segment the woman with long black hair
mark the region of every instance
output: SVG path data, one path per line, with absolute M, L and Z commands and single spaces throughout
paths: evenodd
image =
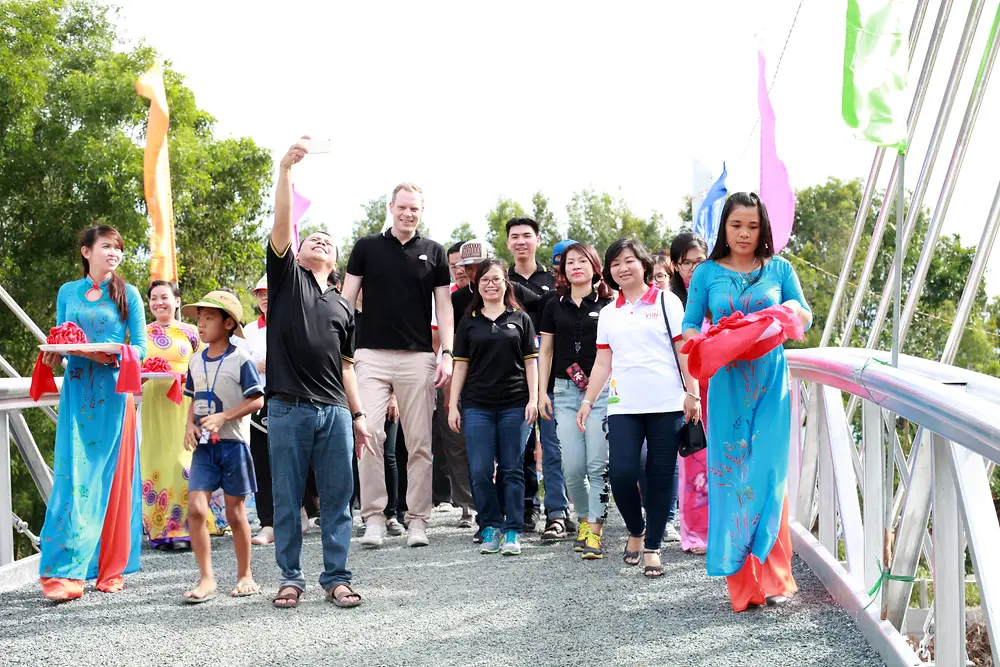
M 756 360 L 726 363 L 710 380 L 711 403 L 709 416 L 708 467 L 713 482 L 709 487 L 708 575 L 726 575 L 733 611 L 740 612 L 752 605 L 781 604 L 797 590 L 791 570 L 791 545 L 787 511 L 787 484 L 790 413 L 789 373 L 783 349 L 780 345 Z M 700 333 L 707 311 L 714 324 L 738 311 L 746 315 L 780 304 L 790 308 L 808 328 L 812 318 L 793 267 L 783 258 L 776 256 L 766 207 L 755 193 L 737 192 L 729 197 L 723 208 L 718 237 L 709 259 L 693 271 L 684 321 L 684 337 L 689 340 Z
M 538 378 L 535 333 L 530 317 L 520 309 L 503 263 L 497 259 L 486 259 L 476 269 L 476 291 L 467 316 L 462 318 L 456 333 L 455 364 L 449 408 L 449 425 L 454 432 L 464 429 L 469 456 L 470 478 L 482 533 L 481 554 L 501 552 L 505 555 L 519 555 L 524 506 L 524 452 L 530 429 L 537 419 Z M 494 481 L 495 461 L 503 478 L 502 492 L 504 501 L 501 507 Z
M 89 343 L 121 343 L 123 353 L 85 352 L 70 354 L 62 383 L 54 453 L 53 484 L 40 537 L 42 593 L 50 600 L 61 601 L 82 597 L 85 579 L 97 577 L 96 589 L 111 593 L 124 588 L 123 573 L 138 571 L 141 536 L 138 460 L 136 456 L 136 411 L 132 393 L 117 393 L 119 369 L 124 356 L 141 359 L 146 355 L 145 309 L 139 291 L 115 273 L 123 258 L 124 240 L 117 230 L 106 225 L 87 229 L 79 240 L 84 277 L 61 286 L 57 300 L 57 325 L 73 322 L 83 330 Z M 41 361 L 51 368 L 61 364 L 61 354 L 46 352 Z
M 602 267 L 595 249 L 588 244 L 574 243 L 563 249 L 558 272 L 559 297 L 548 300 L 541 319 L 541 345 L 539 357 L 539 386 L 547 387 L 550 375 L 554 376 L 553 400 L 543 391 L 539 391 L 539 416 L 547 420 L 554 419 L 567 491 L 578 513 L 578 531 L 574 548 L 585 559 L 602 559 L 601 538 L 609 497 L 608 474 L 608 443 L 605 422 L 608 404 L 607 387 L 603 388 L 594 403 L 585 434 L 576 428 L 575 418 L 588 387 L 597 354 L 597 334 L 599 313 L 612 301 L 612 295 L 601 275 Z

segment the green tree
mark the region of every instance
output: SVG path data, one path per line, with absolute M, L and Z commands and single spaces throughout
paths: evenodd
M 574 194 L 567 207 L 569 223 L 568 234 L 569 238 L 593 245 L 599 252 L 603 252 L 609 245 L 620 238 L 637 238 L 652 251 L 667 247 L 672 234 L 662 215 L 655 212 L 647 219 L 640 218 L 632 213 L 628 205 L 620 195 L 616 196 L 606 192 L 598 193 L 590 188 Z
M 468 222 L 463 222 L 452 230 L 450 238 L 450 244 L 461 243 L 474 239 L 476 235 L 471 226 Z
M 55 297 L 59 284 L 80 277 L 78 235 L 85 227 L 98 223 L 115 225 L 126 239 L 126 257 L 120 272 L 141 290 L 148 283 L 149 229 L 142 179 L 143 143 L 148 102 L 136 94 L 135 81 L 153 63 L 156 53 L 145 44 L 124 51 L 114 29 L 113 11 L 95 0 L 35 0 L 0 3 L 0 125 L 0 282 L 43 330 L 55 324 Z M 262 274 L 265 259 L 259 223 L 270 215 L 271 157 L 247 138 L 214 138 L 215 118 L 198 108 L 182 77 L 167 64 L 163 74 L 171 111 L 170 156 L 180 283 L 186 300 L 220 286 L 246 292 Z M 5 307 L 0 310 L 1 353 L 24 375 L 30 370 L 37 343 Z M 35 532 L 40 529 L 44 508 L 18 456 L 14 457 L 15 508 Z M 27 411 L 26 416 L 42 451 L 51 460 L 55 429 L 38 411 Z M 27 543 L 18 541 L 18 551 L 23 553 Z

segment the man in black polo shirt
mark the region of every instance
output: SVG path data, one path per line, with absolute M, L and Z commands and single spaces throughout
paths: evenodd
M 390 396 L 395 391 L 408 457 L 406 470 L 408 547 L 427 546 L 426 528 L 432 508 L 432 430 L 435 389 L 448 383 L 452 372 L 453 317 L 449 293 L 450 273 L 443 246 L 420 236 L 417 229 L 423 210 L 423 194 L 419 187 L 405 182 L 394 189 L 391 202 L 392 226 L 383 233 L 366 236 L 355 244 L 346 268 L 343 293 L 352 310 L 359 290 L 364 289 L 365 323 L 355 357 L 362 401 L 376 429 L 374 440 L 376 455 L 359 461 L 362 515 L 366 528 L 361 544 L 371 547 L 380 546 L 386 533 L 384 511 L 387 499 L 383 467 L 384 419 Z M 442 359 L 437 363 L 432 343 L 432 301 L 436 312 Z
M 514 217 L 506 223 L 508 248 L 515 260 L 508 272 L 509 279 L 513 284 L 535 293 L 541 299 L 537 308 L 528 311 L 536 331 L 539 331 L 541 316 L 545 303 L 556 294 L 556 282 L 553 274 L 542 266 L 536 259 L 536 252 L 540 244 L 539 224 L 530 217 Z M 567 526 L 569 501 L 566 492 L 558 440 L 553 422 L 549 420 L 538 420 L 542 447 L 542 470 L 545 481 L 545 501 L 547 520 L 543 538 L 557 540 L 568 536 Z M 538 486 L 535 457 L 536 432 L 533 428 L 525 452 L 525 520 L 523 528 L 524 532 L 533 532 L 539 515 L 538 504 Z
M 269 299 L 266 364 L 268 373 L 269 438 L 274 504 L 275 557 L 281 572 L 278 594 L 273 601 L 274 607 L 295 607 L 306 583 L 300 565 L 302 537 L 299 517 L 308 469 L 313 467 L 323 513 L 321 522 L 324 570 L 319 579 L 329 598 L 339 606 L 357 606 L 362 600 L 350 587 L 351 573 L 346 567 L 351 535 L 352 443 L 359 458 L 365 446 L 371 447 L 353 364 L 354 348 L 354 309 L 329 286 L 330 273 L 336 269 L 335 245 L 330 235 L 320 231 L 304 239 L 297 258 L 290 248 L 293 240 L 291 167 L 302 159 L 308 150 L 296 143 L 281 160 L 275 206 L 275 218 L 267 252 Z

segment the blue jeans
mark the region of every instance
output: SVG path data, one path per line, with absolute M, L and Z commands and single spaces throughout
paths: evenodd
M 305 590 L 305 579 L 300 565 L 302 541 L 300 510 L 310 464 L 314 470 L 322 511 L 321 534 L 324 568 L 318 582 L 326 590 L 351 580 L 351 573 L 346 567 L 352 527 L 350 504 L 353 487 L 352 463 L 353 441 L 353 424 L 349 410 L 343 407 L 314 403 L 304 399 L 293 400 L 276 397 L 269 399 L 269 444 L 274 502 L 275 558 L 281 573 L 279 586 L 294 586 Z
M 524 472 L 523 463 L 525 447 L 531 427 L 525 422 L 525 407 L 502 409 L 485 409 L 464 407 L 462 411 L 462 426 L 465 437 L 468 454 L 472 492 L 478 513 L 478 522 L 481 527 L 489 527 L 520 532 L 524 516 Z M 494 462 L 498 462 L 497 479 L 502 479 L 500 492 L 503 496 L 503 510 L 498 499 L 498 491 L 494 482 Z
M 553 420 L 538 419 L 538 425 L 542 448 L 542 470 L 545 491 L 544 502 L 546 517 L 550 519 L 567 518 L 568 514 L 569 503 L 556 424 Z M 549 398 L 554 401 L 554 395 L 549 393 Z
M 610 449 L 609 476 L 616 504 L 631 535 L 638 536 L 645 532 L 644 546 L 648 549 L 659 549 L 667 521 L 677 462 L 678 434 L 684 423 L 683 411 L 664 413 L 609 415 L 608 420 Z M 640 456 L 644 440 L 648 448 L 645 469 L 647 488 L 645 496 L 640 496 L 638 484 L 641 475 Z M 645 521 L 643 517 L 643 505 L 646 510 Z
M 566 487 L 575 506 L 579 519 L 602 524 L 607 517 L 607 504 L 609 499 L 608 470 L 607 403 L 608 389 L 603 390 L 594 404 L 586 425 L 588 429 L 583 434 L 577 426 L 575 418 L 585 394 L 570 380 L 556 378 L 554 389 L 554 416 Z

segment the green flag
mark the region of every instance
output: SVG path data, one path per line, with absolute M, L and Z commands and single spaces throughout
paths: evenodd
M 907 141 L 906 123 L 909 101 L 907 93 L 908 37 L 905 22 L 905 2 L 898 0 L 848 0 L 842 107 L 842 115 L 848 126 L 857 130 L 864 139 L 905 152 Z

